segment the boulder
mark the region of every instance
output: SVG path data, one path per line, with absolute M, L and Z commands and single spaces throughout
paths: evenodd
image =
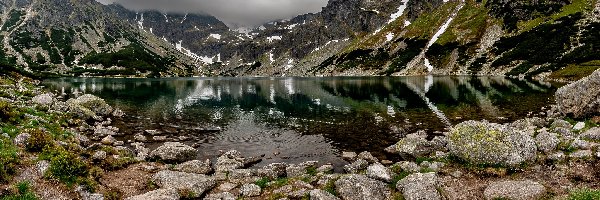
M 375 163 L 367 168 L 367 172 L 366 173 L 367 177 L 387 182 L 391 182 L 394 176 L 394 175 L 392 171 L 381 164 L 379 163 Z
M 359 159 L 354 162 L 343 167 L 346 172 L 355 174 L 360 172 L 360 171 L 364 170 L 368 167 L 369 163 L 367 161 L 360 159 Z
M 152 177 L 152 181 L 157 184 L 161 188 L 165 189 L 169 188 L 178 190 L 180 192 L 186 192 L 191 194 L 191 197 L 198 197 L 202 196 L 205 192 L 215 187 L 216 185 L 216 180 L 213 178 L 205 175 L 182 172 L 171 171 L 169 170 L 165 170 L 157 173 Z
M 133 196 L 125 199 L 128 200 L 179 200 L 180 196 L 177 190 L 172 188 L 167 188 L 169 189 L 159 189 L 151 191 L 141 195 Z
M 46 93 L 44 94 L 38 95 L 32 98 L 33 103 L 34 103 L 47 108 L 51 107 L 55 100 L 52 93 Z
M 486 200 L 500 199 L 523 200 L 534 200 L 539 199 L 546 194 L 546 190 L 544 186 L 536 182 L 529 180 L 525 180 L 523 181 L 500 181 L 491 183 L 484 191 L 484 196 Z
M 205 196 L 204 200 L 235 200 L 237 199 L 236 196 L 235 196 L 229 192 L 221 192 L 223 193 L 209 194 L 206 198 Z
M 422 157 L 426 156 L 431 153 L 435 150 L 433 144 L 429 141 L 428 141 L 423 137 L 407 137 L 400 140 L 396 145 L 396 152 L 398 152 L 402 158 L 406 160 L 410 160 L 418 157 Z
M 600 113 L 600 70 L 597 70 L 589 76 L 568 85 L 559 88 L 555 94 L 555 98 L 559 111 L 564 114 L 576 118 L 582 118 L 596 116 Z
M 440 200 L 441 196 L 436 188 L 439 186 L 439 182 L 438 178 L 435 173 L 416 173 L 408 176 L 399 181 L 396 186 L 399 191 L 403 193 L 404 199 L 409 200 Z
M 101 151 L 97 151 L 92 155 L 92 159 L 96 161 L 101 161 L 105 159 L 106 159 L 107 156 L 107 152 L 100 150 Z
M 560 142 L 559 137 L 558 139 L 558 134 L 549 132 L 544 130 L 545 131 L 542 131 L 536 136 L 535 141 L 537 146 L 539 150 L 545 153 L 549 153 L 555 150 Z
M 116 142 L 118 141 L 113 137 L 110 135 L 108 136 L 107 136 L 101 140 L 101 143 L 105 145 L 112 145 Z
M 260 196 L 261 192 L 261 188 L 258 185 L 254 184 L 245 184 L 240 187 L 240 192 L 243 197 L 251 197 Z
M 335 185 L 338 193 L 341 198 L 345 200 L 362 200 L 366 199 L 373 200 L 382 200 L 387 199 L 391 196 L 391 192 L 386 184 L 380 181 L 375 180 L 367 177 L 363 175 L 354 174 L 352 175 L 347 175 L 340 178 L 339 180 L 335 181 Z
M 573 126 L 573 130 L 578 131 L 579 131 L 585 128 L 586 126 L 587 125 L 583 122 L 579 122 L 577 123 Z
M 231 150 L 218 157 L 216 162 L 215 169 L 218 172 L 226 172 L 234 169 L 238 169 L 244 167 L 244 159 L 241 155 L 241 153 L 235 150 Z
M 595 127 L 586 131 L 582 134 L 580 136 L 582 139 L 596 141 L 600 141 L 600 127 Z
M 189 161 L 176 165 L 174 169 L 174 170 L 183 172 L 199 174 L 207 174 L 211 172 L 212 172 L 211 163 L 209 159 L 208 159 L 204 161 L 196 160 Z
M 331 194 L 330 193 L 323 190 L 318 189 L 314 189 L 309 192 L 310 198 L 310 200 L 339 200 L 339 198 Z
M 357 159 L 361 159 L 366 161 L 372 164 L 372 163 L 376 163 L 380 161 L 369 152 L 365 151 L 363 152 L 361 152 L 357 157 Z
M 477 121 L 468 121 L 456 125 L 449 134 L 449 142 L 448 146 L 451 154 L 472 163 L 481 164 L 497 164 L 509 166 L 517 166 L 524 162 L 535 161 L 536 157 L 537 147 L 533 138 L 529 135 L 500 124 L 490 123 L 486 121 L 481 122 Z
M 97 115 L 102 116 L 110 116 L 113 111 L 113 108 L 109 105 L 102 99 L 93 95 L 89 94 L 86 94 L 81 96 L 76 99 L 76 103 L 92 111 Z
M 177 142 L 166 142 L 161 146 L 156 149 L 150 153 L 150 157 L 155 159 L 159 159 L 166 162 L 173 162 L 178 163 L 187 161 L 191 160 L 195 158 L 197 153 L 197 150 L 187 145 Z
M 355 152 L 342 152 L 342 158 L 347 161 L 354 161 L 356 159 L 357 155 Z
M 13 143 L 17 146 L 21 147 L 25 147 L 28 143 L 28 141 L 31 136 L 30 134 L 26 133 L 22 133 L 18 135 L 13 139 Z
M 281 177 L 285 177 L 286 175 L 286 169 L 288 165 L 285 163 L 272 163 L 268 165 L 263 167 L 263 168 L 258 170 L 258 172 L 259 176 L 264 177 L 268 177 L 272 179 L 276 179 Z

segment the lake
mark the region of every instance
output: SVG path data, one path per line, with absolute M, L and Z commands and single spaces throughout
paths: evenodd
M 369 151 L 381 159 L 390 158 L 382 150 L 393 144 L 406 134 L 425 129 L 431 137 L 442 134 L 451 126 L 466 120 L 485 120 L 502 123 L 529 116 L 536 116 L 552 102 L 557 85 L 537 81 L 509 79 L 504 77 L 434 76 L 417 77 L 339 77 L 305 78 L 197 78 L 135 79 L 87 78 L 67 78 L 47 80 L 42 83 L 49 90 L 68 97 L 83 93 L 90 93 L 105 99 L 111 106 L 122 109 L 128 115 L 113 124 L 123 132 L 133 134 L 120 139 L 131 140 L 134 133 L 142 133 L 146 130 L 155 130 L 168 136 L 168 141 L 180 141 L 195 146 L 199 151 L 198 159 L 216 158 L 221 150 L 236 149 L 246 156 L 264 155 L 264 159 L 258 166 L 275 162 L 299 163 L 304 161 L 315 160 L 340 166 L 345 162 L 339 157 L 342 151 Z M 160 143 L 149 143 L 150 147 L 155 147 Z

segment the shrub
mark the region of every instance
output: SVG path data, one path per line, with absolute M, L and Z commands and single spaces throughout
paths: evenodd
M 71 152 L 66 151 L 61 146 L 56 149 L 45 148 L 40 158 L 50 160 L 50 168 L 49 166 L 47 177 L 58 180 L 70 186 L 80 183 L 85 184 L 89 184 L 86 182 L 89 174 L 87 163 L 82 160 L 79 156 Z
M 0 101 L 0 117 L 1 121 L 6 122 L 13 122 L 17 121 L 18 113 L 15 108 L 12 104 L 6 101 Z
M 31 129 L 27 131 L 30 135 L 31 135 L 27 142 L 26 149 L 31 152 L 40 152 L 47 146 L 51 147 L 53 145 L 52 138 L 50 135 L 46 133 L 39 129 Z

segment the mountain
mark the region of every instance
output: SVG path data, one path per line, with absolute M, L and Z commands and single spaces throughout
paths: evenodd
M 192 60 L 178 51 L 174 47 L 153 35 L 144 32 L 124 21 L 107 7 L 93 0 L 1 0 L 0 7 L 2 11 L 0 35 L 3 52 L 0 56 L 1 63 L 22 66 L 23 70 L 36 73 L 84 76 L 89 75 L 101 76 L 106 75 L 163 76 L 190 76 L 197 72 Z
M 103 75 L 122 74 L 144 76 L 318 76 L 341 75 L 412 75 L 437 74 L 534 76 L 551 77 L 558 71 L 569 76 L 578 76 L 581 71 L 600 68 L 599 40 L 600 7 L 597 0 L 546 0 L 542 1 L 506 0 L 330 0 L 321 12 L 304 14 L 288 20 L 277 20 L 255 28 L 240 28 L 232 30 L 213 16 L 188 13 L 166 13 L 158 11 L 131 11 L 119 5 L 103 5 L 91 0 L 68 1 L 64 0 L 3 0 L 0 4 L 3 11 L 1 33 L 4 51 L 0 58 L 3 62 L 21 65 L 31 71 L 73 75 Z

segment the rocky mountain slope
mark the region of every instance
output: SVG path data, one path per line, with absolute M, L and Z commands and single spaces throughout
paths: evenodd
M 600 67 L 599 38 L 600 6 L 597 0 L 506 1 L 502 0 L 381 0 L 331 0 L 321 12 L 302 15 L 288 20 L 273 21 L 256 28 L 240 28 L 233 31 L 215 17 L 196 14 L 168 13 L 157 11 L 131 11 L 119 5 L 104 5 L 91 1 L 4 0 L 0 4 L 2 8 L 2 44 L 5 51 L 0 57 L 6 63 L 22 65 L 28 70 L 38 72 L 43 71 L 61 74 L 88 75 L 136 74 L 140 76 L 301 76 L 356 75 L 392 75 L 455 74 L 533 76 L 574 79 L 588 74 Z M 135 60 L 121 58 L 141 58 Z
M 61 0 L 4 0 L 0 2 L 1 17 L 0 44 L 4 50 L 0 56 L 2 64 L 22 66 L 23 71 L 33 72 L 48 75 L 56 74 L 67 75 L 124 75 L 147 76 L 170 76 L 193 75 L 195 71 L 191 59 L 182 54 L 170 45 L 150 34 L 145 33 L 121 19 L 105 6 L 93 0 L 81 0 L 77 1 Z

